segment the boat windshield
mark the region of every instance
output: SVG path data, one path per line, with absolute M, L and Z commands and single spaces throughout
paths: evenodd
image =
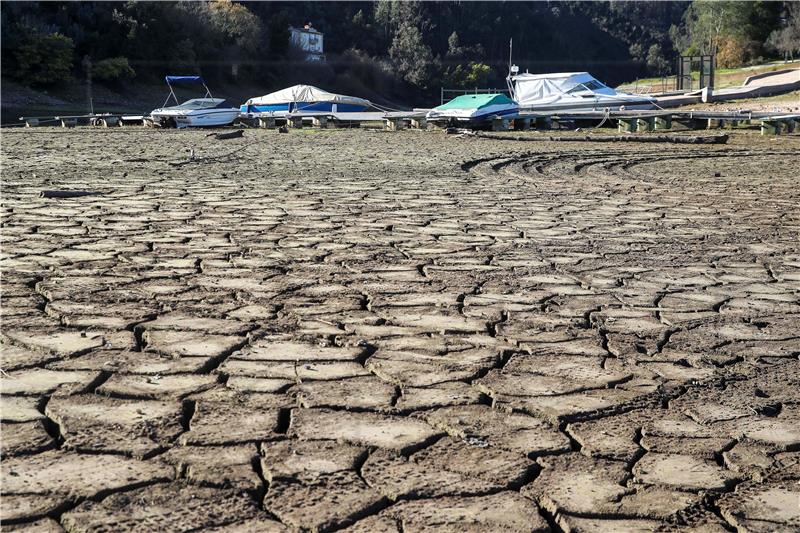
M 214 98 L 200 98 L 198 99 L 191 99 L 175 107 L 176 109 L 193 110 L 206 109 L 222 107 L 228 106 L 225 100 Z
M 580 83 L 568 91 L 568 93 L 576 93 L 588 91 L 595 91 L 608 88 L 603 84 L 596 80 L 589 80 L 588 82 Z

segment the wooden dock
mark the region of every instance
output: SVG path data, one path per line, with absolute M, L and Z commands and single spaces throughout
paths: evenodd
M 670 130 L 678 124 L 686 129 L 705 129 L 732 128 L 744 126 L 759 126 L 763 135 L 778 135 L 786 133 L 800 132 L 800 114 L 789 114 L 773 112 L 685 110 L 657 110 L 575 111 L 548 112 L 522 111 L 516 114 L 496 117 L 489 120 L 490 129 L 497 131 L 517 130 L 521 131 L 533 129 L 541 130 L 562 129 L 567 123 L 570 129 L 583 125 L 594 128 L 601 124 L 616 128 L 621 133 L 632 133 Z M 266 113 L 254 114 L 239 118 L 235 123 L 264 128 L 290 127 L 343 128 L 359 127 L 363 124 L 383 124 L 384 130 L 395 131 L 406 129 L 427 129 L 430 125 L 426 118 L 426 110 L 417 109 L 410 111 L 344 113 L 314 112 L 295 113 L 281 116 Z M 58 126 L 69 128 L 78 126 L 111 127 L 146 124 L 147 116 L 105 113 L 103 114 L 41 117 L 19 117 L 25 127 Z
M 557 128 L 563 123 L 584 123 L 609 121 L 617 126 L 619 132 L 630 133 L 673 129 L 674 124 L 680 124 L 689 129 L 713 129 L 727 127 L 735 127 L 755 124 L 761 126 L 761 133 L 773 135 L 798 131 L 800 124 L 800 114 L 789 114 L 770 112 L 690 110 L 685 111 L 669 110 L 626 110 L 622 111 L 569 111 L 549 113 L 525 112 L 506 118 L 510 123 L 495 125 L 493 129 L 502 131 L 511 127 L 515 129 L 548 129 Z
M 424 129 L 428 128 L 424 111 L 392 111 L 390 112 L 361 112 L 345 113 L 323 112 L 306 112 L 277 115 L 270 113 L 255 113 L 239 118 L 239 121 L 264 128 L 273 128 L 284 125 L 294 128 L 301 128 L 307 125 L 322 128 L 332 127 L 337 128 L 359 127 L 363 123 L 383 123 L 386 130 L 395 131 L 407 128 Z
M 53 126 L 60 126 L 64 128 L 70 128 L 82 125 L 101 127 L 113 127 L 125 125 L 143 125 L 145 116 L 140 116 L 110 113 L 102 113 L 98 114 L 74 115 L 64 115 L 44 117 L 18 117 L 24 127 Z

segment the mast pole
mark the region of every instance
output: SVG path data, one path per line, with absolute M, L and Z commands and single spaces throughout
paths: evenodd
M 516 100 L 516 97 L 514 93 L 512 79 L 512 64 L 513 42 L 513 37 L 511 37 L 509 43 L 509 57 L 508 74 L 506 80 L 507 86 L 509 93 L 510 97 L 514 100 Z
M 511 72 L 512 61 L 513 43 L 513 37 L 510 38 L 509 47 L 509 65 L 508 63 L 509 69 L 509 76 Z

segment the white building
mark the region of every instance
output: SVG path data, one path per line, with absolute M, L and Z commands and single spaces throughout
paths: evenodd
M 290 27 L 291 37 L 291 44 L 306 53 L 305 57 L 306 61 L 324 61 L 325 59 L 323 48 L 323 34 L 312 27 L 311 23 L 307 23 L 303 28 L 298 28 Z

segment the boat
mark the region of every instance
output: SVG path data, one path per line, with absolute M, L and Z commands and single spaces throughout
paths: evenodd
M 513 66 L 507 80 L 512 97 L 518 103 L 521 110 L 527 112 L 585 111 L 631 109 L 654 109 L 655 99 L 645 95 L 635 95 L 616 91 L 599 81 L 587 72 L 576 72 L 541 74 L 518 73 L 518 67 Z
M 150 112 L 150 120 L 154 126 L 183 128 L 190 127 L 205 127 L 222 126 L 230 124 L 238 117 L 239 109 L 234 107 L 223 98 L 214 98 L 202 77 L 198 76 L 166 76 L 165 80 L 170 89 L 170 93 L 162 106 Z M 173 84 L 201 84 L 205 90 L 205 97 L 191 99 L 180 104 L 173 89 Z M 175 106 L 166 106 L 170 99 L 174 100 Z
M 462 123 L 477 123 L 487 121 L 497 117 L 517 114 L 519 110 L 518 104 L 503 93 L 487 93 L 485 94 L 468 94 L 459 96 L 429 111 L 426 116 L 428 121 L 435 122 L 455 121 Z
M 239 113 L 244 118 L 251 118 L 267 116 L 276 117 L 284 117 L 294 114 L 303 114 L 326 113 L 337 114 L 362 112 L 374 106 L 371 102 L 362 98 L 332 93 L 313 86 L 300 84 L 258 97 L 251 98 L 240 106 Z

